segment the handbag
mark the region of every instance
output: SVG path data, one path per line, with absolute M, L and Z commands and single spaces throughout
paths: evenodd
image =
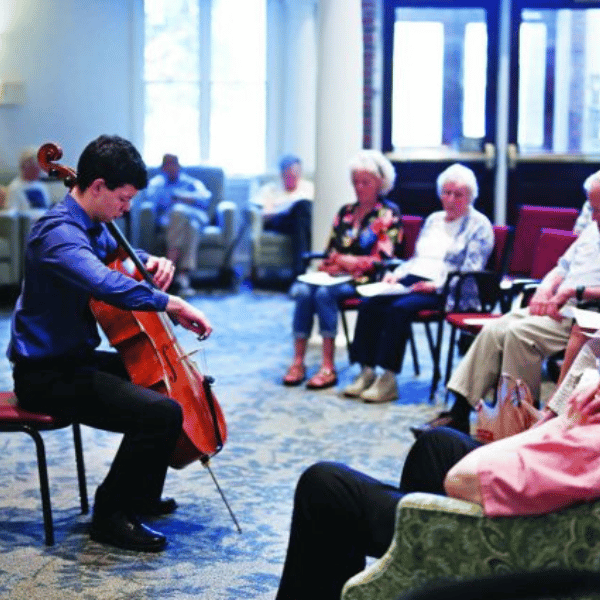
M 475 433 L 474 437 L 483 444 L 502 439 L 529 429 L 532 425 L 540 419 L 543 412 L 535 408 L 531 393 L 526 383 L 505 373 L 500 376 L 496 392 L 496 402 L 492 407 L 481 398 L 475 407 L 476 414 Z

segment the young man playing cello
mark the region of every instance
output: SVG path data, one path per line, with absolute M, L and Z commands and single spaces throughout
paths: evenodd
M 176 509 L 175 500 L 161 497 L 168 464 L 183 426 L 181 406 L 166 396 L 131 383 L 117 353 L 97 351 L 100 340 L 96 323 L 89 306 L 90 296 L 122 309 L 164 311 L 185 327 L 204 337 L 211 333 L 211 327 L 204 314 L 180 298 L 165 293 L 173 278 L 174 267 L 171 261 L 137 251 L 157 287 L 136 280 L 107 267 L 103 260 L 118 248 L 105 224 L 129 210 L 132 197 L 147 185 L 146 167 L 139 153 L 130 142 L 116 136 L 101 136 L 85 148 L 78 162 L 76 184 L 63 201 L 48 210 L 33 227 L 26 250 L 24 283 L 13 314 L 8 357 L 12 363 L 16 397 L 23 408 L 69 419 L 92 427 L 124 434 L 120 447 L 106 477 L 96 492 L 90 535 L 96 541 L 135 551 L 160 551 L 167 545 L 165 536 L 142 523 L 140 517 L 167 514 Z

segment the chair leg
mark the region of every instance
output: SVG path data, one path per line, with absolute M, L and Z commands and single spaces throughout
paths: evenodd
M 350 339 L 349 333 L 349 329 L 345 313 L 343 310 L 340 310 L 340 313 L 342 325 L 346 341 L 346 342 L 348 353 L 350 353 L 351 340 Z
M 80 426 L 77 422 L 72 424 L 73 432 L 75 454 L 79 487 L 79 491 L 81 506 L 81 510 L 82 514 L 87 514 L 89 511 L 89 506 L 86 481 L 85 465 L 84 464 L 83 451 Z
M 456 327 L 452 326 L 451 325 L 451 329 L 449 345 L 447 357 L 446 370 L 444 380 L 444 386 L 446 390 L 444 398 L 444 403 L 447 404 L 448 396 L 447 385 L 450 378 L 453 366 L 453 357 L 455 352 L 457 331 Z
M 420 375 L 420 367 L 418 357 L 416 344 L 413 333 L 412 324 L 410 325 L 409 342 L 413 361 L 413 365 L 415 377 Z
M 441 378 L 440 360 L 441 354 L 441 350 L 443 335 L 444 321 L 442 318 L 438 323 L 438 327 L 436 341 L 433 353 L 433 372 L 429 398 L 430 402 L 434 402 L 433 401 L 437 387 Z
M 22 431 L 30 435 L 35 442 L 36 448 L 41 495 L 45 534 L 45 541 L 46 545 L 50 546 L 54 545 L 54 536 L 48 478 L 46 457 L 44 443 L 42 437 L 38 431 L 30 426 L 24 425 Z

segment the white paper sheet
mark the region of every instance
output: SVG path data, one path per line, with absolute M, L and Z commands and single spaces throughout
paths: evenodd
M 582 329 L 600 330 L 600 313 L 594 311 L 582 309 L 570 305 L 566 305 L 559 311 L 563 316 L 573 318 Z
M 357 291 L 359 295 L 366 297 L 371 297 L 379 295 L 398 295 L 408 293 L 411 289 L 399 283 L 393 283 L 395 284 L 380 282 L 375 282 L 373 283 L 365 284 L 357 286 Z
M 298 281 L 314 285 L 329 286 L 352 281 L 352 277 L 349 275 L 342 275 L 332 276 L 323 271 L 312 271 L 298 276 Z

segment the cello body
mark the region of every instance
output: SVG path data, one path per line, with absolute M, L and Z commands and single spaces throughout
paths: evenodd
M 112 346 L 119 352 L 132 382 L 168 396 L 180 404 L 183 412 L 183 422 L 182 431 L 170 463 L 173 468 L 182 468 L 198 459 L 206 466 L 210 458 L 221 450 L 227 438 L 227 427 L 222 411 L 211 389 L 212 378 L 202 375 L 195 365 L 183 351 L 175 336 L 169 319 L 165 313 L 124 310 L 91 298 L 90 307 L 97 321 L 104 331 Z M 119 244 L 119 255 L 110 259 L 109 267 L 154 286 L 152 278 L 119 229 L 112 223 L 107 223 L 107 227 Z M 71 189 L 76 183 L 76 171 L 54 162 L 62 157 L 62 150 L 56 143 L 46 143 L 38 149 L 38 161 L 42 169 L 50 175 L 63 180 L 67 188 Z M 133 263 L 132 268 L 126 267 L 125 260 L 128 256 Z
M 132 382 L 168 396 L 179 403 L 183 410 L 183 422 L 182 431 L 170 463 L 171 467 L 180 469 L 199 459 L 204 462 L 220 451 L 227 438 L 227 427 L 222 411 L 212 391 L 210 378 L 201 374 L 195 365 L 183 351 L 174 334 L 173 329 L 166 314 L 149 311 L 132 311 L 120 309 L 92 298 L 90 304 L 93 314 L 113 347 L 119 352 Z M 137 270 L 131 271 L 119 257 L 109 263 L 110 267 L 141 280 L 142 276 Z

